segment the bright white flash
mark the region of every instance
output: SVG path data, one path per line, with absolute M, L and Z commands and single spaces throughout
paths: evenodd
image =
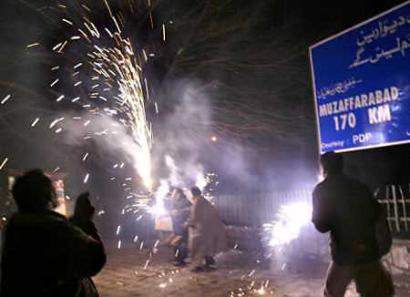
M 164 204 L 164 200 L 167 194 L 169 193 L 170 189 L 169 184 L 164 180 L 160 180 L 160 185 L 158 189 L 155 194 L 155 204 L 148 209 L 148 212 L 155 217 L 166 215 L 168 213 L 166 209 Z
M 196 186 L 202 190 L 207 186 L 209 182 L 208 181 L 206 177 L 202 172 L 198 172 L 196 177 L 195 186 Z
M 264 224 L 265 230 L 269 231 L 270 238 L 269 245 L 273 247 L 281 245 L 287 244 L 296 239 L 300 236 L 301 230 L 310 223 L 311 219 L 312 208 L 310 203 L 304 202 L 292 202 L 294 203 L 287 204 L 280 207 L 277 217 L 277 219 L 273 224 Z

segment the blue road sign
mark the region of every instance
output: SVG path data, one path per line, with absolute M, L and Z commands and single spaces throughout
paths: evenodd
M 310 56 L 314 93 L 320 152 L 357 150 L 406 143 L 410 142 L 410 0 L 399 6 L 316 44 L 310 47 Z

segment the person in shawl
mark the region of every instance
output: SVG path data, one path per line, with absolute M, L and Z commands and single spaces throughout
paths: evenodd
M 202 195 L 201 190 L 197 187 L 193 187 L 191 190 L 193 204 L 188 222 L 189 230 L 189 249 L 193 267 L 192 272 L 199 272 L 204 271 L 215 263 L 213 256 L 220 252 L 225 251 L 227 246 L 225 227 L 215 207 L 206 199 Z

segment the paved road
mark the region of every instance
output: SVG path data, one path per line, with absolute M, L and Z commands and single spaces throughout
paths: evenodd
M 139 251 L 136 247 L 110 251 L 107 265 L 104 270 L 94 279 L 102 297 L 135 297 L 139 296 L 150 297 L 222 297 L 259 296 L 292 297 L 316 297 L 321 296 L 324 267 L 310 264 L 307 269 L 300 271 L 289 269 L 280 270 L 270 269 L 265 269 L 258 263 L 250 260 L 242 254 L 234 252 L 224 257 L 220 258 L 218 270 L 210 272 L 193 274 L 188 268 L 177 269 L 168 263 L 171 255 L 167 249 L 161 247 L 159 252 L 151 257 L 149 251 Z M 401 279 L 397 297 L 410 296 L 410 290 L 408 286 L 408 279 Z M 353 297 L 358 296 L 351 290 L 346 297 Z

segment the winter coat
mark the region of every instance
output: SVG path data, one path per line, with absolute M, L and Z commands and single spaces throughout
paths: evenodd
M 94 275 L 100 271 L 105 263 L 106 257 L 102 243 L 93 239 L 78 228 L 69 223 L 65 217 L 53 211 L 46 211 L 42 213 L 16 214 L 11 218 L 6 227 L 4 244 L 2 254 L 1 297 L 15 297 L 19 296 L 42 297 L 76 297 L 80 287 L 80 281 L 85 278 Z
M 183 197 L 173 202 L 170 210 L 172 211 L 176 211 L 176 214 L 171 214 L 172 221 L 174 233 L 177 235 L 182 236 L 186 236 L 187 230 L 185 224 L 187 221 L 190 213 L 190 209 L 192 205 L 185 197 Z
M 313 213 L 312 220 L 317 230 L 323 233 L 330 231 L 332 259 L 339 265 L 357 265 L 369 263 L 380 258 L 376 236 L 376 221 L 379 215 L 380 207 L 377 201 L 373 196 L 367 186 L 342 174 L 336 174 L 328 177 L 316 186 L 313 193 Z
M 221 220 L 217 211 L 213 205 L 209 201 L 202 197 L 198 197 L 193 204 L 189 220 L 189 224 L 190 228 L 189 233 L 189 248 L 193 258 L 199 258 L 207 256 L 212 256 L 220 252 L 225 251 L 227 247 L 225 227 Z

